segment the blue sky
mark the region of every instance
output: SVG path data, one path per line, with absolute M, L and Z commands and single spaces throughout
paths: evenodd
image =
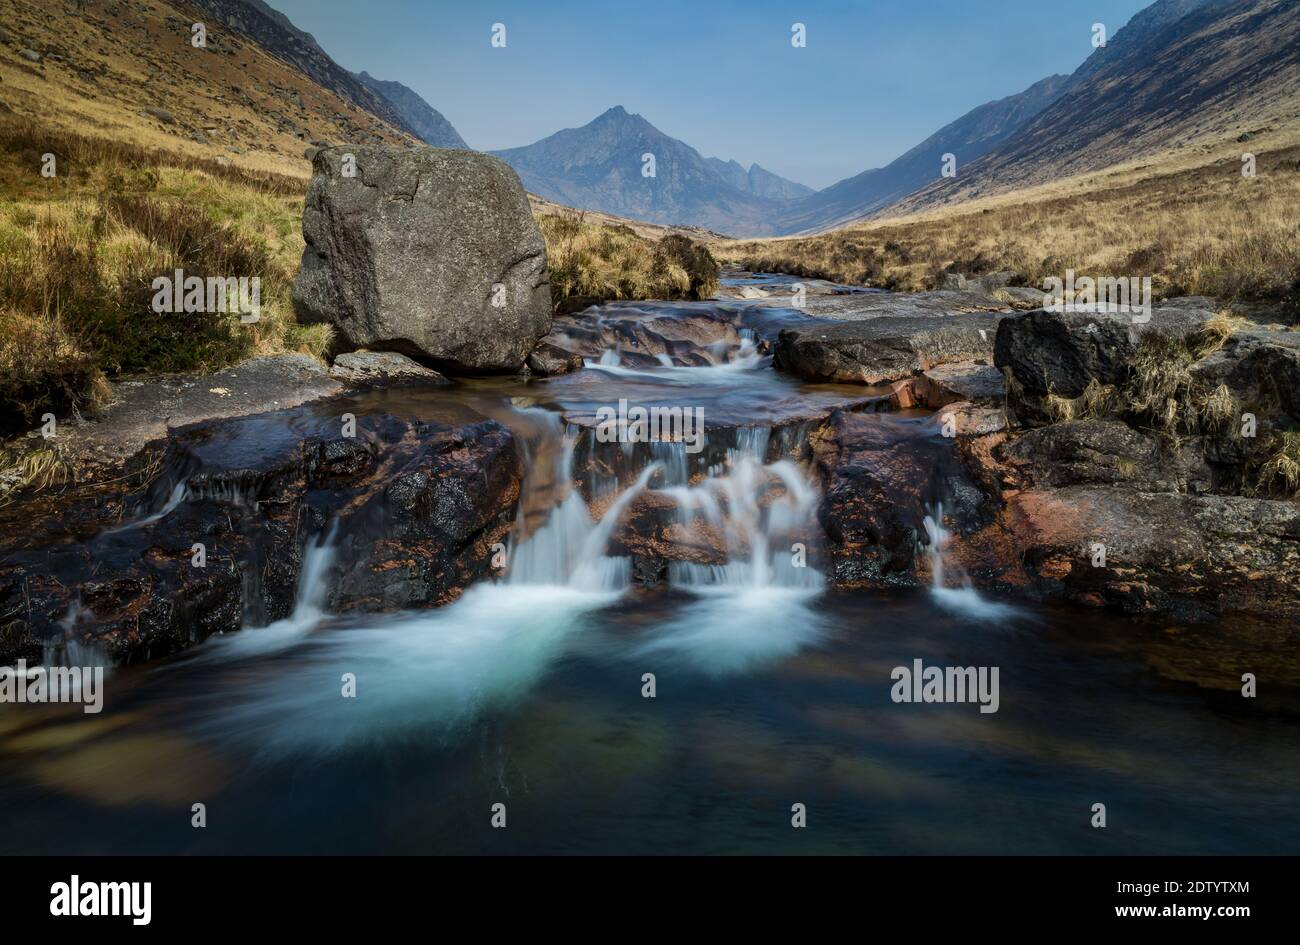
M 449 119 L 472 147 L 486 150 L 525 145 L 563 128 L 579 126 L 618 103 L 707 155 L 753 163 L 818 188 L 887 162 L 975 106 L 1019 91 L 1051 73 L 1069 73 L 1091 53 L 1091 24 L 1102 21 L 1111 35 L 1150 0 L 603 0 L 491 0 L 269 0 L 345 67 L 409 85 Z M 807 48 L 791 47 L 791 23 L 807 24 Z M 506 24 L 507 47 L 490 46 L 491 27 Z

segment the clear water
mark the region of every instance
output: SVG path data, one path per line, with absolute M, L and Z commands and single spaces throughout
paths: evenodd
M 619 358 L 544 384 L 489 380 L 448 391 L 392 391 L 358 395 L 348 409 L 447 418 L 500 417 L 520 434 L 531 470 L 560 484 L 534 528 L 521 511 L 504 579 L 474 586 L 448 608 L 342 619 L 324 611 L 339 524 L 309 541 L 294 615 L 270 626 L 246 629 L 159 664 L 115 671 L 101 716 L 63 707 L 0 705 L 0 853 L 1293 853 L 1300 845 L 1300 663 L 1290 628 L 1241 622 L 1196 628 L 1004 601 L 977 592 L 945 563 L 942 509 L 927 519 L 932 587 L 905 593 L 833 593 L 814 568 L 795 568 L 783 549 L 814 526 L 818 495 L 805 469 L 772 453 L 772 425 L 870 398 L 870 390 L 803 385 L 775 374 L 752 346 L 743 345 L 714 366 L 620 369 Z M 605 478 L 575 475 L 574 450 L 590 447 L 593 410 L 618 398 L 677 404 L 687 395 L 707 408 L 711 434 L 728 445 L 693 458 L 664 443 Z M 607 554 L 613 522 L 640 491 L 655 489 L 675 499 L 679 524 L 711 528 L 729 552 L 724 565 L 673 564 L 666 589 L 634 588 L 627 560 Z M 893 702 L 893 668 L 924 665 L 999 667 L 999 712 L 984 715 L 975 704 Z M 235 463 L 284 449 L 335 422 L 338 404 L 254 419 L 203 444 L 199 461 Z M 1242 672 L 1261 676 L 1259 699 L 1239 695 Z M 1091 827 L 1092 804 L 1106 804 L 1108 827 Z M 790 826 L 794 804 L 807 805 L 807 828 Z M 206 805 L 208 827 L 191 827 L 193 804 Z M 494 804 L 505 804 L 506 827 L 492 827 Z M 346 676 L 355 679 L 355 698 L 343 697 Z M 105 550 L 123 537 L 103 532 Z

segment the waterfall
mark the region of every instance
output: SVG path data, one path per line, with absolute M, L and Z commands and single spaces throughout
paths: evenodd
M 177 508 L 186 499 L 188 490 L 185 480 L 174 484 L 164 505 L 157 511 L 142 518 L 130 520 L 99 533 L 102 537 L 137 528 L 148 526 L 164 518 Z
M 1011 618 L 1020 615 L 1015 607 L 988 600 L 981 596 L 959 566 L 946 560 L 945 549 L 953 535 L 944 525 L 944 504 L 940 501 L 928 506 L 923 525 L 928 538 L 926 552 L 931 573 L 930 595 L 940 607 L 961 616 L 978 621 L 992 621 Z M 950 573 L 959 586 L 948 587 Z
M 573 483 L 573 462 L 576 433 L 561 430 L 562 420 L 557 414 L 533 408 L 532 412 L 544 422 L 544 434 L 561 438 L 561 444 L 556 456 L 552 487 L 558 491 L 556 504 L 544 524 L 525 539 L 525 502 L 521 502 L 520 515 L 516 525 L 515 544 L 509 555 L 510 566 L 504 583 L 511 586 L 538 585 L 566 586 L 593 592 L 622 590 L 630 584 L 630 562 L 625 558 L 608 557 L 603 553 L 622 513 L 662 467 L 659 462 L 652 462 L 643 469 L 633 484 L 619 493 L 598 522 L 592 520 L 585 501 Z
M 326 530 L 305 543 L 298 579 L 294 608 L 289 616 L 264 627 L 244 627 L 238 633 L 224 634 L 211 639 L 199 652 L 195 659 L 236 658 L 267 655 L 292 647 L 318 626 L 324 617 L 329 587 L 328 578 L 336 556 L 338 520 L 334 519 Z
M 681 485 L 662 490 L 677 502 L 679 523 L 689 525 L 701 521 L 725 542 L 728 563 L 708 565 L 677 561 L 669 565 L 669 582 L 674 585 L 694 588 L 714 586 L 742 588 L 774 587 L 816 591 L 823 586 L 824 578 L 794 547 L 802 544 L 804 557 L 817 529 L 815 515 L 818 493 L 802 471 L 789 459 L 763 464 L 771 432 L 766 426 L 736 430 L 736 446 L 727 451 L 727 462 L 710 468 L 707 475 L 697 486 Z M 769 493 L 783 492 L 764 504 Z

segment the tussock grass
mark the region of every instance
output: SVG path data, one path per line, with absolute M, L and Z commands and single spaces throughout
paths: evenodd
M 680 234 L 669 234 L 656 241 L 642 236 L 626 225 L 588 222 L 582 213 L 537 214 L 537 222 L 546 240 L 553 302 L 558 309 L 568 301 L 644 299 L 700 299 L 709 297 L 718 288 L 718 264 L 707 248 Z
M 1283 431 L 1272 437 L 1267 447 L 1268 457 L 1258 470 L 1256 493 L 1265 495 L 1300 496 L 1300 431 Z
M 303 181 L 53 129 L 45 130 L 27 119 L 0 119 L 0 417 L 0 434 L 31 428 L 46 411 L 61 417 L 102 400 L 108 390 L 104 377 L 219 369 L 251 355 L 293 350 L 320 356 L 330 342 L 328 326 L 299 326 L 293 317 L 289 294 L 302 249 L 300 228 Z M 177 268 L 195 276 L 258 277 L 261 282 L 261 321 L 244 324 L 237 313 L 154 313 L 152 280 Z M 57 177 L 40 177 L 41 153 L 58 154 Z
M 1300 147 L 1288 147 L 1257 155 L 1257 177 L 1242 179 L 1240 165 L 1227 160 L 1167 172 L 1149 171 L 1110 183 L 1103 178 L 1091 184 L 1092 189 L 1062 193 L 1049 189 L 946 208 L 918 216 L 874 221 L 813 236 L 716 242 L 710 245 L 717 258 L 746 268 L 913 291 L 939 288 L 946 271 L 974 275 L 1009 269 L 1020 274 L 1022 283 L 1039 288 L 1046 276 L 1064 277 L 1067 267 L 1087 275 L 1152 276 L 1154 296 L 1209 295 L 1224 301 L 1257 301 L 1281 305 L 1292 322 L 1300 322 L 1300 231 L 1295 210 L 1300 204 Z

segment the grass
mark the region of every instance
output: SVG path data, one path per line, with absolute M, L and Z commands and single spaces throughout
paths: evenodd
M 44 131 L 31 120 L 7 119 L 0 124 L 0 401 L 5 420 L 0 433 L 31 428 L 46 411 L 61 417 L 99 402 L 107 390 L 103 379 L 134 374 L 215 370 L 253 355 L 292 350 L 321 355 L 330 338 L 324 326 L 298 326 L 288 297 L 302 248 L 300 227 L 303 181 L 226 166 L 220 163 L 56 130 Z M 151 306 L 153 278 L 178 268 L 188 275 L 255 276 L 261 280 L 261 319 L 245 325 L 236 313 L 155 313 Z M 57 154 L 57 176 L 45 179 L 39 172 L 42 153 Z
M 1063 192 L 1061 188 L 1041 188 L 1012 197 L 992 198 L 908 218 L 875 221 L 814 236 L 717 242 L 710 247 L 720 260 L 750 269 L 911 291 L 939 288 L 947 271 L 976 275 L 1011 269 L 1020 275 L 1019 283 L 1039 287 L 1046 276 L 1064 278 L 1066 268 L 1082 275 L 1152 276 L 1154 296 L 1211 295 L 1224 303 L 1261 302 L 1282 306 L 1291 322 L 1300 322 L 1300 184 L 1300 147 L 1288 147 L 1257 155 L 1257 177 L 1245 180 L 1239 173 L 1240 164 L 1224 160 L 1168 172 L 1127 173 L 1112 183 L 1105 175 L 1092 182 L 1092 189 Z
M 1091 419 L 1118 419 L 1133 427 L 1159 434 L 1176 445 L 1187 436 L 1222 441 L 1234 437 L 1244 411 L 1272 413 L 1272 404 L 1240 404 L 1225 384 L 1210 388 L 1196 379 L 1194 364 L 1218 350 L 1245 320 L 1221 310 L 1195 334 L 1181 341 L 1153 333 L 1142 337 L 1131 361 L 1129 377 L 1120 386 L 1100 384 L 1094 377 L 1080 396 L 1069 399 L 1049 391 L 1042 405 L 1051 423 Z M 1245 454 L 1238 484 L 1240 493 L 1285 498 L 1300 496 L 1300 431 L 1278 430 L 1260 442 L 1245 441 Z M 1008 371 L 1007 380 L 1011 396 L 1024 396 L 1018 384 Z
M 301 221 L 306 180 L 180 153 L 46 127 L 28 118 L 0 116 L 0 436 L 31 429 L 49 412 L 61 418 L 101 404 L 110 392 L 106 379 L 142 374 L 213 371 L 253 356 L 294 350 L 323 358 L 332 338 L 328 326 L 297 324 L 289 297 L 303 248 Z M 573 211 L 552 208 L 536 216 L 547 241 L 555 303 L 578 299 L 705 298 L 717 288 L 717 264 L 707 250 L 681 234 L 647 235 L 604 219 L 592 223 Z M 153 279 L 180 269 L 188 276 L 257 276 L 261 282 L 261 319 L 245 325 L 236 313 L 155 313 L 151 307 Z M 44 178 L 39 171 L 46 153 L 57 155 L 56 177 Z
M 652 241 L 625 225 L 586 221 L 586 215 L 576 211 L 537 215 L 537 221 L 547 243 L 553 305 L 560 310 L 568 303 L 581 304 L 596 300 L 668 299 L 705 299 L 718 288 L 718 264 L 707 248 L 680 234 L 670 234 Z

